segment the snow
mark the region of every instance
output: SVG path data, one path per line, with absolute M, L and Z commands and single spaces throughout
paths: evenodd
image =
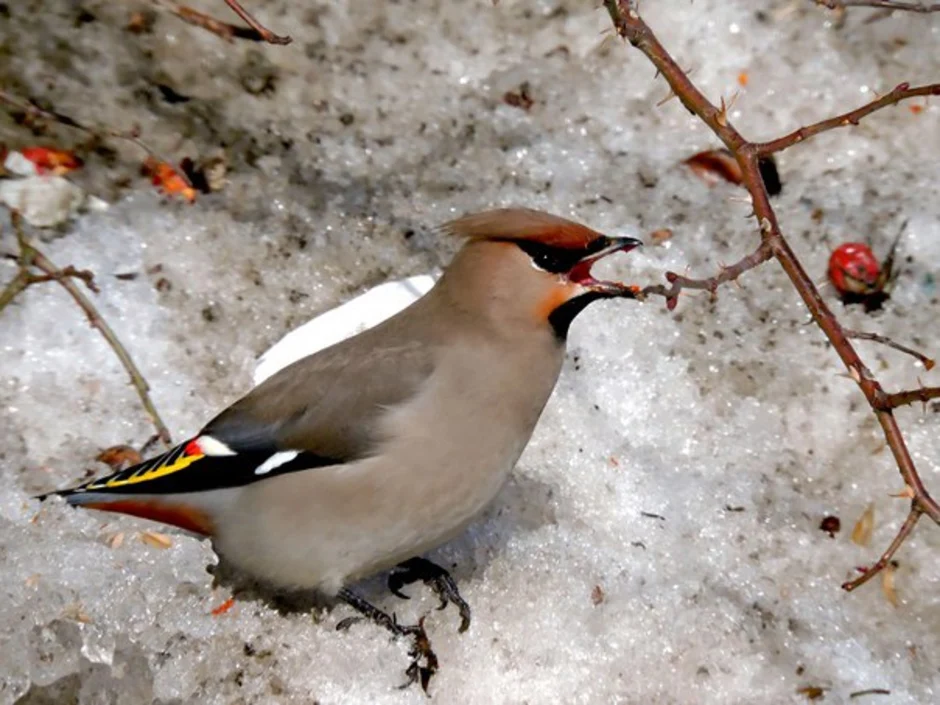
M 375 287 L 347 302 L 318 316 L 287 334 L 261 356 L 252 375 L 255 386 L 281 369 L 298 360 L 374 326 L 411 304 L 431 289 L 436 280 L 435 274 L 422 274 L 400 280 L 385 283 Z
M 668 91 L 644 57 L 607 34 L 606 12 L 573 0 L 378 3 L 252 2 L 260 20 L 295 37 L 288 48 L 226 42 L 160 13 L 152 34 L 133 35 L 123 29 L 133 8 L 123 3 L 85 2 L 95 20 L 77 22 L 75 3 L 52 0 L 41 14 L 9 4 L 3 83 L 81 120 L 140 130 L 154 148 L 173 157 L 227 155 L 229 185 L 191 205 L 162 200 L 136 171 L 143 157 L 127 144 L 81 154 L 87 166 L 69 180 L 113 205 L 41 234 L 40 247 L 55 263 L 94 270 L 102 292 L 93 299 L 138 363 L 175 438 L 183 438 L 251 387 L 258 358 L 291 330 L 381 284 L 426 274 L 446 265 L 456 246 L 433 228 L 458 214 L 511 204 L 548 209 L 609 233 L 640 236 L 668 226 L 672 240 L 610 259 L 597 274 L 642 284 L 659 281 L 666 268 L 706 275 L 755 247 L 755 228 L 738 188 L 704 185 L 678 163 L 716 141 L 675 99 L 656 107 Z M 407 603 L 387 594 L 379 578 L 358 588 L 406 622 L 423 615 L 442 667 L 430 686 L 433 699 L 450 703 L 800 703 L 805 685 L 826 688 L 824 702 L 849 703 L 852 691 L 890 689 L 851 703 L 929 704 L 940 694 L 940 532 L 924 520 L 898 555 L 898 607 L 890 605 L 876 583 L 848 595 L 838 585 L 887 546 L 905 513 L 900 479 L 871 414 L 779 269 L 770 263 L 718 297 L 688 296 L 669 314 L 660 302 L 596 302 L 573 324 L 563 377 L 510 484 L 476 526 L 429 557 L 451 569 L 474 614 L 469 632 L 419 584 Z M 231 610 L 213 616 L 234 587 L 213 587 L 209 544 L 147 522 L 31 501 L 30 496 L 105 470 L 92 459 L 102 448 L 121 443 L 141 446 L 153 431 L 117 359 L 59 286 L 33 286 L 0 314 L 0 563 L 0 703 L 424 703 L 420 689 L 398 690 L 408 649 L 366 623 L 335 632 L 348 608 L 311 611 L 306 603 L 240 587 Z M 765 139 L 860 104 L 904 81 L 926 83 L 940 75 L 940 24 L 935 17 L 898 15 L 872 24 L 857 10 L 840 30 L 814 3 L 699 0 L 641 4 L 645 19 L 710 98 L 740 93 L 729 117 L 750 137 Z M 940 216 L 936 190 L 940 105 L 923 101 L 920 114 L 901 106 L 787 152 L 778 160 L 785 190 L 775 201 L 784 230 L 814 279 L 822 280 L 830 250 L 841 241 L 869 241 L 882 256 L 905 219 L 900 280 L 884 312 L 844 309 L 824 290 L 847 326 L 881 333 L 936 354 Z M 898 415 L 927 486 L 940 493 L 940 440 L 935 409 L 915 406 Z M 871 343 L 858 344 L 867 362 L 891 390 L 938 380 L 911 359 Z M 852 526 L 870 502 L 875 506 L 875 537 L 864 548 L 849 541 Z M 35 144 L 37 138 L 0 114 L 0 140 L 13 149 Z M 535 102 L 529 112 L 502 102 L 525 81 Z M 41 141 L 75 148 L 88 137 L 58 128 Z M 843 521 L 834 540 L 817 527 L 831 513 Z M 166 533 L 170 547 L 140 541 L 141 530 Z M 170 105 L 159 96 L 159 83 L 191 99 Z M 194 4 L 222 16 L 222 2 Z M 14 265 L 1 261 L 0 278 L 12 278 Z M 15 246 L 4 224 L 3 251 Z

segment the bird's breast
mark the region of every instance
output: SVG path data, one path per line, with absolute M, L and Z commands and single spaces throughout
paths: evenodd
M 415 480 L 416 503 L 449 505 L 435 509 L 442 514 L 450 512 L 462 522 L 477 514 L 496 494 L 526 446 L 557 379 L 564 353 L 555 347 L 530 351 L 508 351 L 485 345 L 468 346 L 443 355 L 435 371 L 412 399 L 390 410 L 379 424 L 384 440 L 379 455 Z

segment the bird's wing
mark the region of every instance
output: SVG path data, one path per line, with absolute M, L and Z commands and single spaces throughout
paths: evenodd
M 109 494 L 116 502 L 129 500 L 129 495 L 173 495 L 242 486 L 271 476 L 346 462 L 367 455 L 375 443 L 376 420 L 383 409 L 409 399 L 432 371 L 432 350 L 420 343 L 392 344 L 349 350 L 345 342 L 299 361 L 277 373 L 212 420 L 198 435 L 161 455 L 120 472 L 56 493 L 65 496 L 70 503 L 105 509 Z

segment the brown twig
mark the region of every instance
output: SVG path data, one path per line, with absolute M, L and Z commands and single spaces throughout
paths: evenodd
M 43 118 L 79 130 L 96 137 L 111 137 L 129 142 L 139 148 L 156 161 L 170 164 L 169 160 L 165 159 L 139 137 L 139 127 L 135 126 L 131 130 L 123 131 L 104 126 L 89 126 L 79 122 L 67 115 L 51 110 L 40 108 L 30 101 L 21 99 L 0 89 L 0 101 L 19 109 L 29 116 Z M 177 171 L 186 182 L 189 187 L 193 186 L 181 169 Z
M 665 277 L 670 284 L 669 288 L 663 285 L 649 285 L 642 290 L 643 295 L 660 295 L 666 298 L 666 305 L 669 310 L 673 310 L 677 304 L 679 295 L 683 289 L 701 290 L 708 291 L 713 297 L 717 295 L 717 290 L 720 285 L 737 280 L 740 275 L 773 257 L 773 251 L 762 242 L 756 250 L 733 265 L 721 267 L 720 272 L 715 276 L 705 279 L 691 279 L 670 271 L 665 273 Z
M 904 392 L 889 396 L 864 364 L 850 341 L 849 336 L 825 302 L 782 233 L 758 165 L 759 158 L 786 148 L 804 139 L 855 120 L 906 98 L 940 92 L 936 85 L 911 89 L 903 84 L 886 96 L 845 115 L 794 132 L 778 140 L 758 144 L 745 139 L 729 120 L 727 107 L 724 100 L 717 106 L 710 102 L 690 80 L 639 15 L 632 0 L 604 0 L 605 5 L 617 33 L 646 55 L 685 107 L 709 126 L 735 157 L 742 170 L 742 181 L 749 191 L 759 230 L 760 246 L 755 253 L 736 265 L 734 276 L 719 275 L 711 280 L 699 280 L 710 290 L 771 258 L 778 262 L 803 300 L 814 320 L 828 339 L 844 364 L 850 376 L 858 385 L 876 415 L 903 479 L 913 495 L 911 513 L 886 554 L 888 560 L 908 536 L 920 515 L 924 513 L 940 525 L 940 505 L 929 494 L 921 480 L 893 413 L 894 404 Z M 867 580 L 887 565 L 884 557 L 863 576 Z M 853 589 L 866 580 L 860 580 L 844 585 L 847 590 Z M 679 282 L 672 277 L 673 290 Z M 668 296 L 672 289 L 661 292 Z
M 262 25 L 235 0 L 225 0 L 226 3 L 249 27 L 238 26 L 215 18 L 209 15 L 186 6 L 169 0 L 152 0 L 159 5 L 189 24 L 202 28 L 228 41 L 236 39 L 242 39 L 280 45 L 285 45 L 292 42 L 292 37 L 277 35 Z
M 919 402 L 925 403 L 934 399 L 940 398 L 940 387 L 921 387 L 921 388 L 884 395 L 883 402 L 884 407 L 888 409 L 893 409 Z
M 264 41 L 274 44 L 285 45 L 292 42 L 292 38 L 288 35 L 280 36 L 275 34 L 262 25 L 235 0 L 225 0 L 226 4 L 247 24 L 262 37 Z
M 918 13 L 930 13 L 940 11 L 940 3 L 909 2 L 900 0 L 814 0 L 815 3 L 833 10 L 839 10 L 851 7 L 865 7 L 870 8 L 913 12 Z
M 913 349 L 898 343 L 882 335 L 847 329 L 844 330 L 847 337 L 862 340 L 872 341 L 890 347 L 913 357 L 920 361 L 924 366 L 927 371 L 933 369 L 936 364 L 935 360 Z
M 128 352 L 89 298 L 78 287 L 72 279 L 81 279 L 90 290 L 97 292 L 91 271 L 75 269 L 72 265 L 60 269 L 31 243 L 24 233 L 19 212 L 11 211 L 11 219 L 19 246 L 18 273 L 0 295 L 0 312 L 21 292 L 33 284 L 51 281 L 56 281 L 65 289 L 83 311 L 92 326 L 98 330 L 115 353 L 130 377 L 132 383 L 159 436 L 167 445 L 171 445 L 171 436 L 149 395 L 149 386 Z M 31 271 L 32 266 L 44 273 L 36 274 Z
M 881 572 L 891 561 L 897 551 L 913 530 L 920 517 L 924 512 L 915 505 L 911 509 L 904 522 L 892 542 L 875 564 L 864 570 L 859 577 L 841 584 L 843 589 L 851 591 L 859 587 Z
M 752 144 L 760 156 L 768 156 L 782 151 L 794 145 L 823 132 L 842 127 L 857 126 L 861 119 L 872 113 L 910 98 L 921 96 L 940 95 L 940 84 L 932 84 L 911 88 L 908 83 L 901 83 L 887 94 L 869 103 L 847 113 L 800 128 L 783 137 L 767 142 Z

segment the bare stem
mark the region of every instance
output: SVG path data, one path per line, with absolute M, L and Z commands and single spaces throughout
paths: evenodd
M 921 387 L 921 388 L 894 393 L 886 395 L 884 401 L 885 405 L 890 408 L 896 408 L 918 402 L 925 403 L 929 401 L 940 397 L 940 387 Z
M 668 310 L 673 310 L 677 304 L 680 292 L 684 289 L 701 290 L 708 291 L 713 297 L 717 295 L 717 290 L 720 285 L 737 280 L 740 275 L 760 265 L 773 257 L 772 249 L 763 242 L 757 249 L 734 264 L 729 266 L 722 266 L 720 272 L 711 278 L 703 279 L 693 279 L 671 272 L 666 272 L 665 277 L 671 286 L 659 285 L 650 285 L 643 289 L 643 295 L 660 295 L 665 297 Z
M 235 0 L 225 0 L 226 4 L 247 24 L 262 37 L 264 41 L 274 44 L 285 45 L 292 42 L 292 38 L 288 35 L 278 36 L 262 25 Z
M 265 27 L 259 22 L 235 0 L 225 0 L 226 3 L 249 27 L 238 26 L 215 18 L 207 14 L 170 0 L 153 0 L 154 3 L 170 12 L 189 24 L 202 28 L 228 41 L 239 39 L 281 45 L 292 43 L 292 37 L 277 35 Z
M 710 102 L 691 81 L 641 18 L 632 0 L 604 0 L 617 33 L 646 55 L 685 107 L 709 126 L 734 156 L 741 168 L 742 182 L 749 191 L 759 230 L 760 245 L 754 253 L 737 264 L 727 276 L 724 272 L 709 280 L 687 280 L 667 272 L 672 287 L 652 286 L 647 291 L 667 296 L 667 306 L 675 306 L 675 296 L 681 288 L 702 288 L 713 292 L 718 285 L 736 279 L 737 275 L 771 257 L 778 261 L 807 307 L 813 319 L 828 339 L 867 400 L 878 420 L 902 477 L 913 493 L 912 514 L 889 549 L 888 560 L 906 538 L 921 514 L 926 514 L 940 525 L 940 506 L 929 494 L 920 478 L 892 410 L 912 394 L 914 402 L 932 394 L 931 389 L 888 395 L 862 361 L 849 339 L 849 335 L 826 304 L 781 230 L 759 167 L 760 159 L 827 130 L 856 122 L 869 114 L 909 97 L 940 93 L 940 86 L 935 84 L 912 89 L 906 84 L 901 84 L 886 96 L 850 112 L 799 130 L 779 139 L 761 144 L 746 140 L 729 120 L 727 105 L 722 98 L 719 107 Z M 887 565 L 880 561 L 865 575 L 869 578 Z
M 850 338 L 875 342 L 890 347 L 913 357 L 920 361 L 928 371 L 932 369 L 936 363 L 933 359 L 913 349 L 898 343 L 885 336 L 871 333 L 845 329 L 846 335 Z
M 887 94 L 856 109 L 835 117 L 800 128 L 780 138 L 767 142 L 753 144 L 760 156 L 767 156 L 784 150 L 813 136 L 833 129 L 850 126 L 857 126 L 862 119 L 872 113 L 907 99 L 920 96 L 940 95 L 940 84 L 932 84 L 911 88 L 908 83 L 901 83 Z
M 833 10 L 838 10 L 853 7 L 863 7 L 921 13 L 930 13 L 940 11 L 940 3 L 909 2 L 900 0 L 814 0 L 815 3 Z
M 167 445 L 171 445 L 171 435 L 161 418 L 149 395 L 149 386 L 126 349 L 92 302 L 77 286 L 74 279 L 79 279 L 93 291 L 97 291 L 93 281 L 93 275 L 88 270 L 78 270 L 71 265 L 60 269 L 30 242 L 23 232 L 20 214 L 13 210 L 11 219 L 18 241 L 20 252 L 18 260 L 19 269 L 17 274 L 0 295 L 0 312 L 21 292 L 33 284 L 51 281 L 56 281 L 68 292 L 85 314 L 92 326 L 98 330 L 115 353 L 127 372 L 159 436 Z M 31 273 L 30 267 L 36 267 L 44 273 L 40 275 Z
M 882 571 L 891 561 L 896 552 L 911 533 L 923 512 L 917 506 L 913 506 L 894 539 L 878 561 L 857 578 L 842 584 L 842 588 L 847 591 L 851 591 L 861 586 Z

